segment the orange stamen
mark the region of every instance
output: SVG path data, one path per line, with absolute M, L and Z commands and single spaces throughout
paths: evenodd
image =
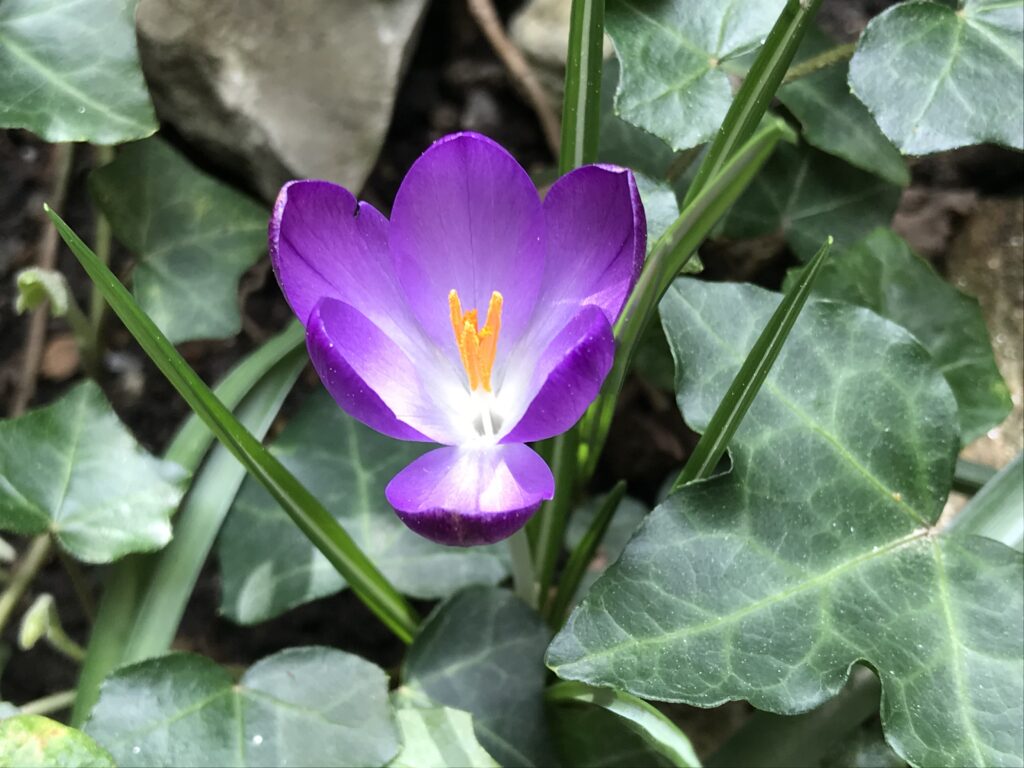
M 479 316 L 476 308 L 464 313 L 457 291 L 453 288 L 449 294 L 450 318 L 461 360 L 466 371 L 471 390 L 476 390 L 482 387 L 485 391 L 491 391 L 491 377 L 496 354 L 503 304 L 503 297 L 498 291 L 493 291 L 488 308 L 486 322 L 483 329 L 479 329 Z

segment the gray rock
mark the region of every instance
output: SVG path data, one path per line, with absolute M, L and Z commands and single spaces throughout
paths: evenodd
M 304 177 L 326 178 L 358 191 L 376 161 L 390 121 L 397 87 L 418 31 L 428 0 L 140 0 L 138 7 L 138 34 L 143 67 L 160 118 L 180 132 L 185 139 L 246 180 L 264 197 L 271 200 L 286 180 Z

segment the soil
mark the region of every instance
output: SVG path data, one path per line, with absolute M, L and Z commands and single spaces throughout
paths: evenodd
M 488 133 L 511 150 L 530 171 L 550 168 L 552 161 L 533 113 L 516 92 L 504 70 L 460 2 L 435 2 L 427 15 L 418 46 L 397 99 L 394 119 L 375 170 L 364 189 L 364 197 L 386 211 L 407 168 L 431 141 L 460 127 Z M 312 603 L 256 627 L 240 628 L 217 616 L 218 580 L 213 562 L 203 573 L 182 625 L 176 647 L 196 650 L 227 664 L 246 665 L 281 648 L 304 644 L 326 644 L 352 651 L 392 669 L 398 664 L 403 649 L 349 592 Z M 32 263 L 43 223 L 41 206 L 52 183 L 49 146 L 22 131 L 0 132 L 0 350 L 0 402 L 9 403 L 18 374 L 27 322 L 14 314 L 13 274 Z M 913 183 L 905 197 L 902 232 L 942 267 L 949 242 L 959 231 L 975 199 L 1022 194 L 1024 159 L 1020 154 L 982 146 L 914 162 Z M 653 503 L 661 484 L 692 450 L 696 436 L 683 425 L 670 392 L 634 375 L 623 393 L 599 477 L 627 478 L 631 493 Z M 115 319 L 106 327 L 108 344 L 103 384 L 117 412 L 150 451 L 161 452 L 189 410 Z M 253 269 L 243 282 L 244 331 L 235 340 L 183 344 L 184 356 L 208 382 L 218 379 L 243 355 L 284 324 L 290 314 L 264 264 Z M 776 288 L 793 259 L 779 240 L 748 244 L 712 243 L 703 252 L 707 279 L 743 279 Z M 76 670 L 64 658 L 41 646 L 29 652 L 13 651 L 4 674 L 0 698 L 21 703 L 74 686 Z M 84 645 L 89 623 L 56 559 L 40 574 L 33 591 L 54 593 L 67 631 Z M 77 152 L 65 214 L 70 224 L 89 242 L 93 222 L 85 182 L 94 158 L 85 147 Z M 865 20 L 891 2 L 827 0 L 822 12 L 825 25 L 839 38 L 854 35 Z M 80 304 L 88 304 L 91 285 L 71 255 L 62 246 L 58 262 Z M 42 405 L 59 396 L 80 374 L 68 377 L 66 367 L 40 379 L 33 405 Z M 303 393 L 318 385 L 313 375 L 306 375 L 282 412 L 278 429 Z M 704 734 L 711 718 L 682 709 L 674 712 Z M 131 269 L 131 255 L 115 246 L 112 263 L 121 275 Z M 15 649 L 17 621 L 6 627 L 3 650 Z M 99 596 L 101 572 L 94 568 L 87 573 L 93 593 Z M 50 320 L 49 337 L 68 331 L 63 320 Z M 498 4 L 506 19 L 519 3 L 510 0 Z M 212 168 L 211 162 L 182 147 L 199 163 Z M 719 719 L 733 727 L 736 716 Z

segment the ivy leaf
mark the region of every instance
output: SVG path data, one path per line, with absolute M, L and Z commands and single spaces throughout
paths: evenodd
M 132 276 L 134 294 L 145 311 L 173 343 L 196 339 L 222 338 L 236 334 L 241 326 L 237 295 L 238 278 L 266 251 L 267 213 L 262 206 L 201 172 L 160 139 L 156 138 L 121 148 L 114 162 L 95 171 L 90 178 L 91 194 L 109 220 L 115 237 L 139 258 Z
M 619 556 L 636 529 L 650 511 L 648 506 L 632 497 L 625 496 L 620 502 L 599 545 L 596 556 L 589 566 L 580 583 L 577 593 L 578 598 L 584 595 L 603 570 Z M 565 534 L 565 546 L 570 551 L 574 551 L 581 542 L 601 508 L 606 495 L 590 497 L 575 510 L 569 520 Z
M 779 99 L 801 124 L 803 137 L 811 145 L 822 151 L 836 156 L 856 167 L 877 175 L 896 186 L 907 186 L 910 181 L 910 173 L 900 153 L 881 131 L 866 107 L 851 92 L 847 82 L 848 62 L 841 61 L 785 85 L 776 93 Z M 830 47 L 832 43 L 822 34 L 810 29 L 797 57 L 797 62 L 822 52 Z
M 867 307 L 909 330 L 931 354 L 957 398 L 962 443 L 968 443 L 1005 419 L 1012 407 L 1009 391 L 996 365 L 983 316 L 977 301 L 963 294 L 939 276 L 927 262 L 912 252 L 904 240 L 889 229 L 878 229 L 847 252 L 826 262 L 815 283 L 814 293 L 825 298 L 849 302 Z
M 115 764 L 110 754 L 84 733 L 42 716 L 34 715 L 17 715 L 0 720 L 0 766 L 49 766 L 53 768 L 115 768 Z
M 928 0 L 916 0 L 895 5 L 869 22 L 850 63 L 849 82 L 855 94 L 866 104 L 881 128 L 904 154 L 920 155 L 991 141 L 1024 150 L 1024 94 L 1019 84 L 1024 80 L 1024 48 L 1021 37 L 1024 30 L 1024 2 L 1020 0 L 962 0 L 957 8 Z
M 847 248 L 877 227 L 889 225 L 901 194 L 899 188 L 833 157 L 806 146 L 795 147 L 780 143 L 772 157 L 733 208 L 725 222 L 725 233 L 730 237 L 746 238 L 781 232 L 796 255 L 802 260 L 809 261 L 829 236 L 834 237 L 836 251 Z
M 543 694 L 545 679 L 543 656 L 550 634 L 540 617 L 508 591 L 474 586 L 459 593 L 440 606 L 427 620 L 411 646 L 404 662 L 402 676 L 408 695 L 422 697 L 440 704 L 471 712 L 478 742 L 504 767 L 554 765 L 545 717 Z
M 398 725 L 401 732 L 403 745 L 400 754 L 389 764 L 389 768 L 498 768 L 498 764 L 479 744 L 474 734 L 472 716 L 466 712 L 446 707 L 420 708 L 410 707 L 397 710 L 396 714 Z
M 400 592 L 422 599 L 445 597 L 468 585 L 497 583 L 508 573 L 497 547 L 453 548 L 432 543 L 408 530 L 387 503 L 383 491 L 390 478 L 425 450 L 421 444 L 394 441 L 364 426 L 344 414 L 324 391 L 310 397 L 269 450 L 334 514 L 366 554 Z M 240 491 L 219 538 L 218 549 L 223 586 L 221 611 L 233 620 L 245 624 L 258 622 L 315 599 L 336 593 L 346 586 L 338 572 L 295 526 L 261 485 L 249 477 Z
M 303 647 L 281 651 L 254 664 L 237 682 L 229 672 L 205 657 L 182 653 L 168 655 L 119 669 L 105 682 L 86 731 L 111 752 L 119 766 L 247 766 L 251 765 L 382 766 L 398 753 L 399 743 L 387 696 L 387 677 L 379 667 L 350 654 L 324 647 Z
M 760 45 L 784 7 L 786 0 L 759 0 L 743 3 L 725 3 L 715 0 L 608 0 L 606 10 L 606 29 L 613 41 L 622 71 L 615 104 L 620 117 L 662 139 L 676 151 L 691 148 L 711 138 L 721 125 L 734 95 L 727 71 L 736 74 L 743 71 L 736 60 Z
M 150 136 L 158 127 L 138 60 L 134 24 L 135 3 L 129 0 L 80 0 L 74 3 L 41 3 L 37 0 L 5 0 L 0 6 L 0 128 L 26 128 L 49 142 L 83 141 L 98 144 L 114 144 Z
M 108 563 L 130 553 L 159 549 L 171 539 L 170 518 L 182 497 L 185 473 L 177 464 L 157 459 L 140 447 L 114 413 L 97 385 L 87 382 L 77 385 L 55 403 L 12 420 L 0 422 L 0 529 L 30 536 L 48 532 L 76 559 L 90 563 Z
M 562 677 L 625 690 L 639 696 L 710 707 L 740 697 L 763 709 L 787 715 L 807 711 L 839 692 L 855 662 L 862 659 L 878 670 L 883 685 L 882 718 L 888 741 L 907 760 L 918 765 L 1019 765 L 1024 757 L 1024 662 L 1022 656 L 1024 557 L 1010 548 L 982 538 L 937 532 L 934 528 L 950 488 L 958 442 L 955 399 L 927 352 L 903 329 L 860 307 L 813 301 L 805 307 L 768 379 L 732 441 L 732 472 L 682 488 L 654 510 L 618 560 L 595 585 L 550 647 L 548 664 Z M 703 429 L 780 297 L 754 287 L 678 280 L 661 303 L 663 322 L 677 358 L 679 403 L 692 426 Z
M 579 768 L 670 768 L 673 764 L 649 746 L 643 738 L 626 726 L 622 718 L 604 709 L 594 706 L 553 706 L 551 715 L 552 729 L 563 765 Z

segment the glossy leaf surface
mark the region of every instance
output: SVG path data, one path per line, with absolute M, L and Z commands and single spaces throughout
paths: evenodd
M 881 128 L 904 154 L 921 155 L 989 141 L 1024 149 L 1024 90 L 1019 86 L 1024 79 L 1024 2 L 1020 0 L 962 0 L 957 9 L 946 3 L 916 0 L 891 7 L 868 23 L 850 65 L 849 81 L 854 93 L 867 105 Z
M 50 768 L 115 768 L 115 764 L 110 754 L 84 733 L 42 716 L 34 715 L 17 715 L 0 720 L 0 765 L 16 768 L 34 766 L 46 766 Z
M 171 538 L 170 517 L 182 496 L 185 473 L 177 464 L 160 460 L 145 452 L 119 420 L 99 388 L 89 381 L 75 386 L 57 402 L 0 424 L 0 529 L 34 535 L 50 531 L 62 548 L 79 560 L 90 563 L 108 563 L 132 552 L 149 551 L 163 547 Z
M 781 145 L 731 211 L 725 223 L 725 233 L 731 237 L 745 238 L 780 232 L 800 259 L 808 262 L 828 236 L 834 236 L 836 252 L 849 247 L 876 227 L 889 225 L 900 195 L 899 188 L 833 157 L 806 146 Z
M 672 763 L 649 746 L 641 736 L 630 729 L 620 717 L 604 709 L 594 706 L 579 705 L 553 707 L 550 715 L 551 725 L 558 752 L 563 764 L 575 768 L 669 768 Z
M 837 694 L 858 658 L 877 668 L 883 684 L 882 715 L 889 743 L 912 763 L 931 765 L 1019 765 L 1024 751 L 1021 639 L 1024 563 L 1020 554 L 994 541 L 932 532 L 949 491 L 958 441 L 955 399 L 929 355 L 907 332 L 859 307 L 812 301 L 805 308 L 773 370 L 732 441 L 732 472 L 684 487 L 653 511 L 618 561 L 601 577 L 551 646 L 548 663 L 561 677 L 626 690 L 638 696 L 707 706 L 742 697 L 761 709 L 787 714 L 806 711 Z M 778 302 L 778 296 L 753 287 L 678 280 L 660 307 L 677 360 L 679 402 L 693 428 L 703 430 L 751 345 Z
M 139 258 L 132 274 L 133 292 L 145 312 L 173 343 L 194 339 L 222 338 L 239 332 L 241 325 L 237 296 L 238 278 L 266 251 L 267 211 L 254 201 L 198 170 L 162 140 L 156 138 L 124 147 L 112 163 L 94 172 L 90 180 L 92 195 L 109 220 L 115 236 Z
M 616 96 L 616 108 L 621 118 L 652 133 L 677 150 L 693 147 L 709 139 L 719 128 L 731 103 L 733 92 L 727 72 L 736 59 L 761 43 L 785 5 L 785 0 L 759 0 L 740 4 L 706 0 L 607 0 L 606 28 L 613 41 L 621 66 L 621 79 Z
M 119 766 L 250 766 L 254 765 L 341 766 L 381 766 L 393 758 L 400 747 L 387 696 L 387 678 L 381 668 L 350 654 L 324 647 L 308 647 L 283 650 L 254 664 L 237 683 L 229 672 L 206 658 L 190 654 L 172 654 L 123 668 L 107 679 L 85 730 L 112 753 Z
M 396 441 L 371 430 L 344 414 L 325 392 L 311 396 L 269 450 L 329 509 L 371 560 L 402 593 L 423 599 L 443 597 L 472 584 L 495 584 L 508 573 L 497 548 L 457 548 L 440 546 L 413 533 L 400 521 L 386 501 L 382 490 L 394 475 L 425 450 L 421 444 Z M 246 480 L 221 532 L 218 548 L 223 584 L 222 612 L 241 624 L 258 622 L 319 597 L 333 594 L 346 587 L 343 579 L 255 480 Z
M 403 683 L 411 695 L 423 697 L 438 704 L 468 711 L 472 714 L 475 733 L 481 745 L 503 766 L 548 766 L 554 763 L 544 710 L 543 690 L 546 676 L 543 664 L 544 650 L 550 636 L 549 631 L 539 616 L 511 593 L 503 590 L 475 587 L 459 593 L 438 608 L 427 620 L 411 646 L 403 666 Z
M 851 92 L 847 81 L 848 61 L 840 61 L 783 86 L 778 92 L 778 98 L 800 123 L 804 139 L 819 150 L 836 156 L 861 169 L 877 175 L 894 185 L 905 186 L 910 183 L 910 173 L 899 151 L 881 131 L 866 107 Z M 797 57 L 797 62 L 827 50 L 833 44 L 820 33 L 809 36 Z
M 937 274 L 930 264 L 912 252 L 904 240 L 889 229 L 878 229 L 845 253 L 836 256 L 823 266 L 814 289 L 818 296 L 865 306 L 909 330 L 930 353 L 950 385 L 957 400 L 962 442 L 967 443 L 1003 421 L 1012 407 L 1009 391 L 997 368 L 984 319 L 977 301 L 963 294 Z
M 397 710 L 396 717 L 403 745 L 398 756 L 389 764 L 389 768 L 499 768 L 494 760 L 478 742 L 474 733 L 472 716 L 466 712 L 446 707 L 419 708 L 409 707 Z
M 5 0 L 0 5 L 0 128 L 26 128 L 49 142 L 87 141 L 98 144 L 114 144 L 148 136 L 157 130 L 157 124 L 137 55 L 134 21 L 135 2 L 131 0 L 79 0 L 73 3 L 43 3 L 36 0 Z

